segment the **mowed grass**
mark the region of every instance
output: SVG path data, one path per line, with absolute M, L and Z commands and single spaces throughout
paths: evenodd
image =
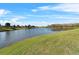
M 20 41 L 10 46 L 0 49 L 0 54 L 3 55 L 67 55 L 71 54 L 71 55 L 75 54 L 79 54 L 79 29 L 74 29 L 76 30 L 70 30 L 56 33 L 52 34 L 54 33 L 50 34 L 44 35 L 32 38 L 23 40 L 24 41 Z

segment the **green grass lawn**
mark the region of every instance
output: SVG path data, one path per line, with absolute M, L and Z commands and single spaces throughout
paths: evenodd
M 40 36 L 27 39 L 26 39 L 22 41 L 20 41 L 10 46 L 0 49 L 0 54 L 3 55 L 49 55 L 47 54 L 54 55 L 61 55 L 66 54 L 64 55 L 75 54 L 79 54 L 79 29 L 74 29 L 76 30 L 71 30 L 60 32 L 57 33 L 44 35 Z

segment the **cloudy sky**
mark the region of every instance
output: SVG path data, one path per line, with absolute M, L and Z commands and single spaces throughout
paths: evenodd
M 28 24 L 40 26 L 44 26 L 52 24 L 63 23 L 79 23 L 79 4 L 75 3 L 77 4 L 70 4 L 64 3 L 66 4 L 51 3 L 38 3 L 40 4 L 36 3 L 38 4 L 34 3 L 18 3 L 10 4 L 12 3 L 7 4 L 9 3 L 5 4 L 7 3 L 3 4 L 4 3 L 0 4 L 0 24 L 4 25 L 6 22 L 10 22 L 13 26 L 14 24 L 17 25 L 28 25 Z

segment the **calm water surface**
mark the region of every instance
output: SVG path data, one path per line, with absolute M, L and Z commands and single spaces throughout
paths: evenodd
M 10 45 L 11 45 L 11 44 L 24 39 L 27 38 L 28 38 L 41 35 L 50 33 L 55 32 L 48 28 L 33 28 L 35 29 L 23 30 L 17 30 L 4 32 L 0 32 L 0 48 Z

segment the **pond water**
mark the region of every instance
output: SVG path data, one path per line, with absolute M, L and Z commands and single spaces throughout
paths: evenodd
M 27 38 L 31 38 L 32 37 L 41 35 L 51 33 L 55 31 L 53 31 L 49 28 L 32 28 L 34 29 L 24 30 L 16 30 L 12 31 L 0 32 L 0 48 L 5 47 L 12 44 L 16 42 Z

